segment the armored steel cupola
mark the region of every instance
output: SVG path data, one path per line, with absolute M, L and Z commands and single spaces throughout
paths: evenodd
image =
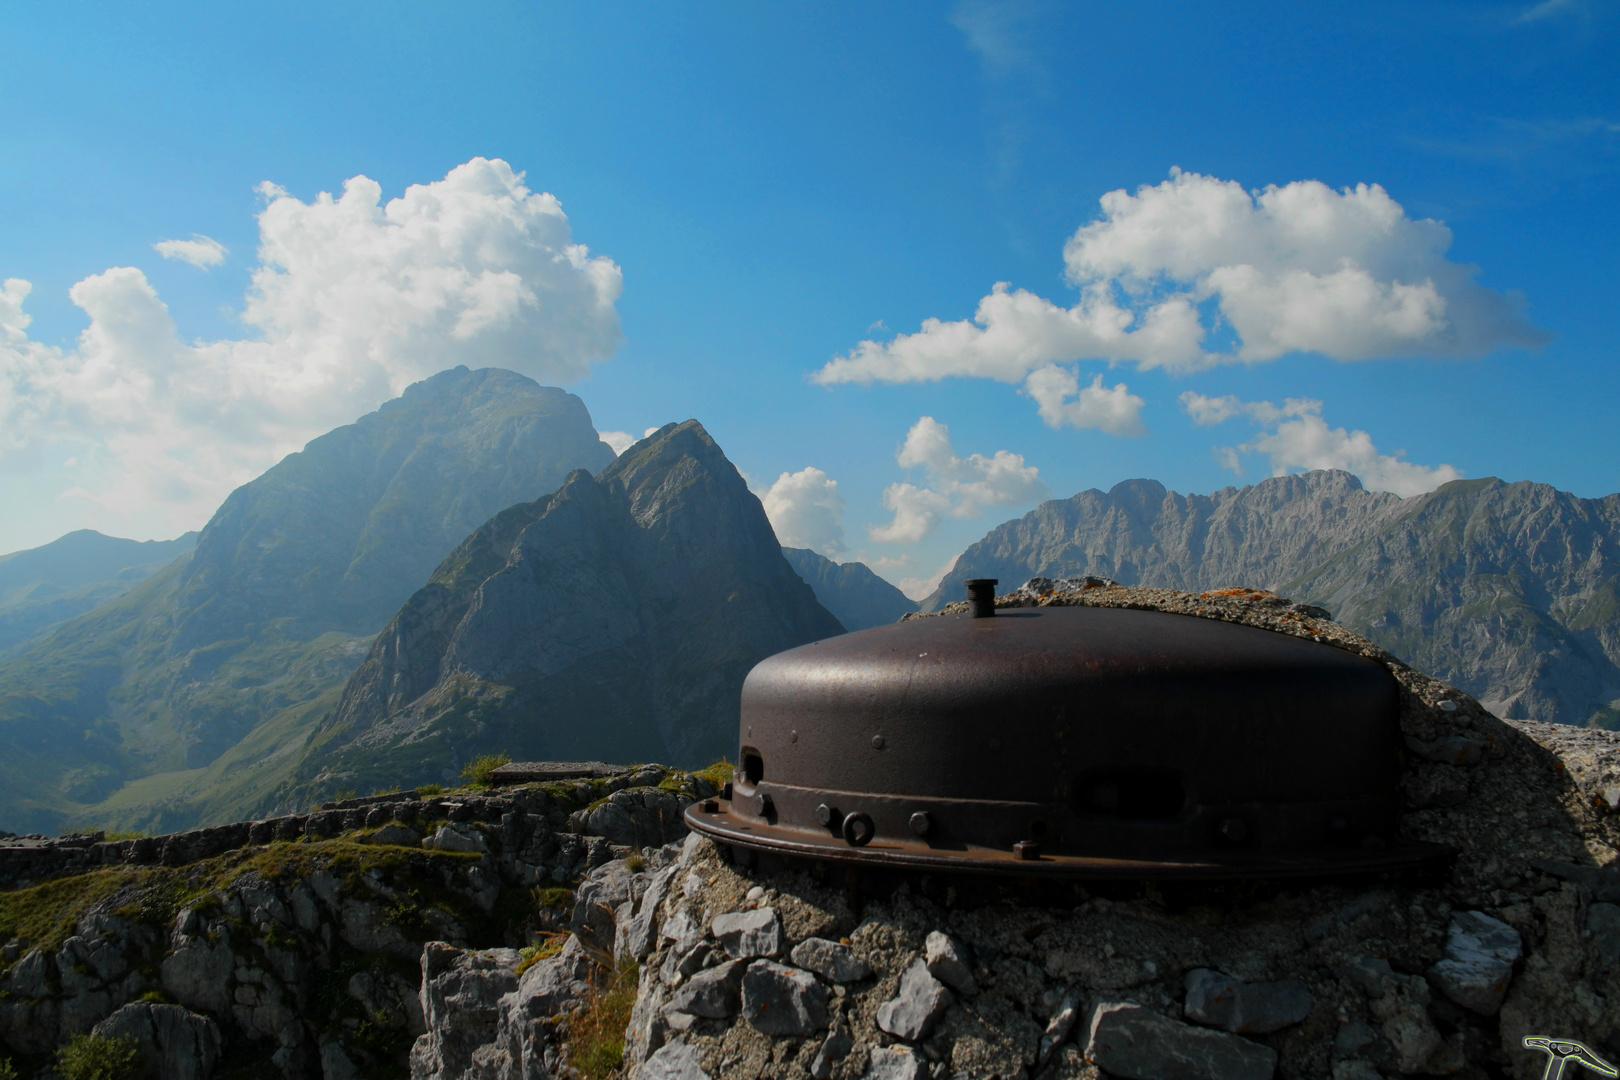
M 994 607 L 994 581 L 969 580 L 969 610 L 851 633 L 779 653 L 754 667 L 742 689 L 738 760 L 730 797 L 694 804 L 686 815 L 692 828 L 726 844 L 824 860 L 882 863 L 916 869 L 1091 877 L 1291 875 L 1403 867 L 1433 860 L 1443 849 L 1397 839 L 1399 767 L 1398 687 L 1383 665 L 1332 646 L 1235 623 L 1154 611 L 1084 606 Z

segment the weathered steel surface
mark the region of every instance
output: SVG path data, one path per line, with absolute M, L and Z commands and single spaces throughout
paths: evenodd
M 691 827 L 727 842 L 816 857 L 944 869 L 1130 877 L 1280 874 L 1395 867 L 1432 860 L 1442 849 L 1397 842 L 1399 743 L 1396 683 L 1382 665 L 1326 645 L 1241 625 L 1158 612 L 1082 607 L 1001 609 L 991 617 L 943 616 L 876 628 L 779 653 L 754 667 L 743 687 L 739 763 L 732 799 L 697 804 L 687 813 Z

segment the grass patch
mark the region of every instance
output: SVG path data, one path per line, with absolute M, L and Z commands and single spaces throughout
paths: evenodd
M 0 892 L 0 940 L 22 939 L 31 947 L 43 947 L 52 952 L 73 933 L 76 923 L 89 908 L 143 875 L 120 870 L 103 870 L 68 878 L 57 879 L 24 889 Z
M 625 958 L 603 985 L 594 989 L 587 995 L 583 1008 L 568 1021 L 570 1061 L 581 1080 L 608 1080 L 617 1075 L 624 1062 L 624 1038 L 636 996 L 640 967 L 633 959 Z
M 536 944 L 527 946 L 520 950 L 521 961 L 514 973 L 520 977 L 537 962 L 560 955 L 568 936 L 566 932 L 544 934 L 541 941 Z
M 442 785 L 435 783 L 421 784 L 415 786 L 419 796 L 424 798 L 436 796 L 443 794 L 444 790 Z
M 482 754 L 475 757 L 462 768 L 461 779 L 470 786 L 486 787 L 491 784 L 491 774 L 495 769 L 512 761 L 511 757 L 503 752 L 496 754 Z
M 18 1074 L 10 1058 L 0 1058 L 0 1080 L 17 1080 Z

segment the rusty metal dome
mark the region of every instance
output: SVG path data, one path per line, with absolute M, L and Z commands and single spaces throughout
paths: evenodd
M 690 827 L 728 845 L 819 859 L 929 870 L 1103 878 L 1288 876 L 1416 867 L 1446 856 L 1448 848 L 1398 840 L 1400 742 L 1397 685 L 1383 665 L 1328 645 L 1238 624 L 1155 611 L 1061 606 L 994 609 L 993 582 L 969 582 L 978 592 L 971 612 L 908 621 L 821 641 L 772 656 L 753 668 L 742 689 L 738 767 L 726 797 L 695 804 L 686 811 Z

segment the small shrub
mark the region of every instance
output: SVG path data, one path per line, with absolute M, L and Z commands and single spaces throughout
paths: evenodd
M 113 842 L 138 839 L 144 838 L 148 833 L 138 830 L 110 830 L 105 833 L 104 840 L 108 842 Z M 3 1080 L 3 1074 L 0 1074 L 0 1080 Z
M 415 789 L 420 797 L 428 797 L 441 795 L 444 791 L 443 785 L 435 783 L 417 785 Z
M 134 1080 L 138 1073 L 137 1057 L 139 1044 L 132 1038 L 111 1038 L 79 1033 L 56 1052 L 56 1068 L 64 1080 Z
M 0 1080 L 18 1080 L 18 1074 L 10 1058 L 0 1058 Z
M 481 754 L 472 759 L 461 771 L 461 779 L 469 785 L 488 787 L 491 782 L 491 774 L 495 769 L 512 761 L 508 754 Z
M 562 951 L 568 937 L 568 933 L 554 933 L 544 935 L 538 943 L 520 949 L 521 961 L 515 970 L 515 974 L 521 977 L 529 968 L 539 961 L 556 956 Z
M 632 873 L 638 873 L 645 869 L 645 860 L 640 853 L 632 853 L 625 858 L 625 866 Z
M 624 1037 L 636 996 L 640 966 L 632 959 L 625 958 L 602 987 L 594 988 L 587 996 L 584 1005 L 568 1022 L 570 1062 L 581 1080 L 606 1080 L 617 1075 L 624 1061 Z
M 344 787 L 338 789 L 332 794 L 331 801 L 340 802 L 350 800 L 357 797 L 357 791 L 352 787 Z

